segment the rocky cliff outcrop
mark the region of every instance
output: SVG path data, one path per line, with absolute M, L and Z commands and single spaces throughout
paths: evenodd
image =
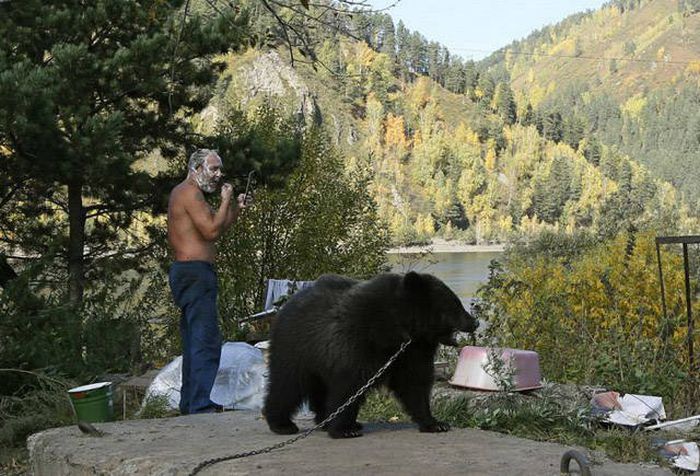
M 270 51 L 260 55 L 250 63 L 243 66 L 238 70 L 228 88 L 228 96 L 237 98 L 241 107 L 245 107 L 259 99 L 268 100 L 285 111 L 295 116 L 302 122 L 308 125 L 321 123 L 321 114 L 315 96 L 300 76 L 298 72 L 283 60 L 276 51 Z

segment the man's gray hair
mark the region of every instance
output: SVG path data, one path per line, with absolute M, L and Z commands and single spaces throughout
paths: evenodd
M 193 171 L 197 169 L 197 167 L 203 165 L 207 158 L 207 157 L 212 156 L 216 157 L 220 159 L 219 155 L 215 150 L 207 149 L 198 149 L 192 153 L 189 159 L 188 168 Z

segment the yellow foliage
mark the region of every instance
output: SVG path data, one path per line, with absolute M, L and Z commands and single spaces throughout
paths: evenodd
M 448 221 L 441 229 L 442 237 L 448 240 L 452 239 L 454 236 L 454 230 L 452 224 Z
M 485 180 L 482 170 L 477 167 L 473 168 L 465 168 L 463 169 L 457 185 L 457 196 L 463 205 L 468 208 L 470 207 L 473 199 L 484 184 Z
M 576 50 L 576 45 L 574 37 L 569 37 L 557 44 L 553 45 L 550 49 L 549 54 L 556 55 L 574 55 Z
M 404 149 L 406 148 L 408 144 L 405 132 L 405 125 L 403 116 L 396 116 L 392 113 L 389 113 L 386 118 L 385 124 L 385 142 L 388 146 L 392 146 Z
M 390 216 L 389 223 L 389 227 L 392 237 L 399 242 L 410 240 L 414 234 L 411 226 L 407 218 L 403 214 L 394 212 Z
M 513 221 L 511 215 L 503 216 L 498 220 L 498 228 L 499 240 L 506 241 L 513 230 Z
M 455 192 L 455 186 L 452 180 L 447 179 L 442 183 L 437 183 L 433 193 L 432 193 L 434 205 L 434 212 L 439 216 L 444 216 L 452 205 Z
M 545 98 L 547 93 L 546 89 L 538 84 L 531 86 L 530 101 L 535 110 Z
M 430 214 L 426 213 L 427 214 L 418 214 L 414 227 L 417 234 L 420 239 L 427 239 L 432 237 L 435 233 L 435 227 L 434 222 Z
M 455 129 L 454 138 L 456 143 L 465 143 L 469 145 L 476 146 L 480 146 L 478 134 L 462 122 L 460 123 L 456 130 Z
M 657 61 L 664 61 L 666 58 L 666 51 L 665 47 L 661 46 L 657 51 L 656 56 Z
M 488 148 L 484 162 L 485 167 L 488 172 L 494 172 L 497 167 L 497 155 L 493 144 L 489 144 L 489 148 Z
M 357 49 L 356 57 L 358 61 L 359 65 L 367 68 L 371 66 L 372 62 L 374 61 L 378 54 L 364 42 L 356 42 L 354 44 Z
M 513 54 L 512 50 L 509 47 L 507 50 L 506 48 L 505 59 L 504 57 L 507 68 L 511 68 L 516 58 Z
M 424 76 L 420 76 L 415 82 L 408 95 L 408 102 L 410 106 L 418 110 L 424 108 L 431 98 L 432 84 L 430 79 Z
M 654 233 L 644 233 L 631 236 L 624 234 L 611 241 L 597 246 L 574 258 L 559 258 L 547 253 L 530 254 L 522 252 L 508 255 L 507 271 L 489 291 L 488 300 L 498 305 L 493 324 L 498 330 L 502 345 L 538 351 L 545 376 L 551 379 L 573 379 L 583 382 L 604 382 L 614 387 L 612 378 L 627 378 L 629 373 L 643 371 L 653 375 L 659 362 L 651 357 L 658 352 L 667 353 L 679 372 L 686 361 L 685 343 L 687 328 L 685 323 L 683 291 L 684 287 L 682 260 L 678 254 L 664 250 L 662 254 L 669 321 L 664 321 L 658 277 Z M 618 352 L 625 352 L 624 358 L 646 369 L 622 368 L 625 364 L 617 359 Z M 536 220 L 523 219 L 522 228 L 537 228 Z M 582 351 L 591 357 L 582 359 Z M 620 391 L 630 390 L 621 385 Z
M 691 74 L 700 75 L 700 60 L 695 60 L 690 62 L 686 68 L 686 73 Z
M 638 120 L 641 114 L 647 103 L 647 99 L 641 93 L 631 97 L 622 105 L 621 109 L 624 114 L 633 119 Z
M 423 143 L 423 140 L 422 135 L 420 130 L 416 130 L 414 133 L 412 140 L 413 145 L 417 148 L 418 147 Z

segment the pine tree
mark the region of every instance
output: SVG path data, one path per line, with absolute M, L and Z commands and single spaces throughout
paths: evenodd
M 57 249 L 58 262 L 66 266 L 69 303 L 80 305 L 87 272 L 97 266 L 127 255 L 138 256 L 149 244 L 131 238 L 128 231 L 139 212 L 151 210 L 159 203 L 162 180 L 136 167 L 137 161 L 158 148 L 165 156 L 174 156 L 187 141 L 189 128 L 185 113 L 201 110 L 206 105 L 215 76 L 211 55 L 239 47 L 248 40 L 246 14 L 230 11 L 211 20 L 191 11 L 183 24 L 183 0 L 170 1 L 100 0 L 88 3 L 76 0 L 63 0 L 51 2 L 29 1 L 0 3 L 0 143 L 8 181 L 16 190 L 1 212 L 4 229 L 12 239 L 12 249 L 44 256 Z
M 542 122 L 542 129 L 540 131 L 544 138 L 557 142 L 561 141 L 563 137 L 563 130 L 562 117 L 558 110 L 545 115 Z
M 592 165 L 597 166 L 600 164 L 601 154 L 601 149 L 600 142 L 593 136 L 587 141 L 583 151 L 585 157 L 587 161 L 591 163 Z
M 396 29 L 396 53 L 398 73 L 402 80 L 407 80 L 409 76 L 410 61 L 409 40 L 410 33 L 401 20 L 399 20 Z
M 505 124 L 510 125 L 514 124 L 517 119 L 517 107 L 515 102 L 513 93 L 508 83 L 501 82 L 497 85 L 494 99 L 496 111 L 503 120 Z
M 532 106 L 529 102 L 526 107 L 525 113 L 522 117 L 522 125 L 526 127 L 535 124 L 536 120 L 534 111 L 533 110 Z
M 394 61 L 396 60 L 396 38 L 394 24 L 390 15 L 382 15 L 382 39 L 379 51 L 386 54 Z
M 446 69 L 445 76 L 445 87 L 450 91 L 459 94 L 465 93 L 465 82 L 464 67 L 461 59 L 457 58 L 450 61 L 450 62 Z

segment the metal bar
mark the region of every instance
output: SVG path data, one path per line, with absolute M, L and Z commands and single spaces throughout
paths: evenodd
M 656 244 L 672 244 L 676 243 L 681 244 L 696 244 L 700 243 L 700 235 L 692 235 L 688 236 L 676 236 L 656 237 Z
M 688 244 L 683 242 L 683 255 L 684 263 L 685 283 L 686 301 L 688 333 L 688 342 L 689 368 L 691 374 L 695 374 L 694 343 L 694 322 L 692 318 L 691 288 L 689 267 L 688 250 Z
M 650 426 L 644 428 L 645 431 L 662 428 L 668 426 L 672 426 L 683 423 L 698 420 L 700 420 L 700 415 L 697 415 L 685 418 L 677 420 L 665 422 Z
M 657 237 L 656 246 L 657 256 L 659 271 L 659 276 L 661 288 L 662 305 L 664 318 L 667 322 L 667 307 L 665 297 L 665 289 L 662 270 L 662 266 L 660 250 L 660 244 Z
M 276 314 L 278 310 L 275 306 L 273 308 L 242 318 L 238 321 L 241 323 L 256 320 L 262 319 L 272 315 Z

